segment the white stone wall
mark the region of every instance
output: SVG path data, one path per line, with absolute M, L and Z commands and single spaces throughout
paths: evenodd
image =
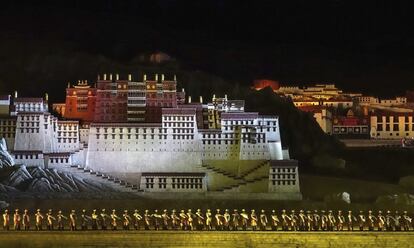
M 58 121 L 57 126 L 57 136 L 56 151 L 59 152 L 74 152 L 79 150 L 80 149 L 79 136 L 79 126 L 77 122 L 68 122 Z
M 284 165 L 284 162 L 279 165 L 275 166 L 270 166 L 269 175 L 269 192 L 282 193 L 299 193 L 300 191 L 299 178 L 299 174 L 297 165 L 294 166 L 290 165 Z
M 75 152 L 71 155 L 72 159 L 72 164 L 75 165 L 85 166 L 86 162 L 87 154 L 87 149 L 81 148 L 80 150 Z
M 17 164 L 23 164 L 29 167 L 32 166 L 37 166 L 44 167 L 44 158 L 42 153 L 36 154 L 30 153 L 24 154 L 18 153 L 20 154 L 12 154 L 13 158 L 14 157 L 16 165 Z
M 57 150 L 56 146 L 57 140 L 56 130 L 57 128 L 57 118 L 53 116 L 48 113 L 45 113 L 43 117 L 44 119 L 44 148 L 41 150 L 45 153 L 49 153 L 58 151 Z
M 84 144 L 88 144 L 89 138 L 89 129 L 90 131 L 89 127 L 87 128 L 79 128 L 79 134 L 80 142 Z
M 97 171 L 106 172 L 116 172 L 120 173 L 125 172 L 172 172 L 176 171 L 185 172 L 190 172 L 194 170 L 194 166 L 201 164 L 200 142 L 196 134 L 197 128 L 195 115 L 164 115 L 162 125 L 144 127 L 137 125 L 103 125 L 95 124 L 91 125 L 88 144 L 87 167 Z
M 45 124 L 44 119 L 42 113 L 34 113 L 32 114 L 18 114 L 17 118 L 16 129 L 16 135 L 15 139 L 14 150 L 25 151 L 45 151 L 45 128 L 44 130 Z M 47 138 L 51 138 L 48 135 Z
M 45 161 L 45 164 L 47 164 L 47 167 L 55 167 L 68 165 L 72 165 L 72 156 L 64 156 L 48 155 L 50 156 L 45 156 L 45 159 L 47 159 L 47 161 Z
M 166 176 L 162 175 L 155 175 L 151 176 L 142 176 L 140 182 L 140 189 L 146 192 L 203 192 L 207 191 L 206 177 L 202 176 L 194 176 L 190 175 L 186 176 L 178 176 L 170 175 Z
M 43 102 L 38 101 L 38 102 L 25 101 L 19 102 L 21 101 L 15 101 L 14 106 L 15 104 L 15 109 L 17 113 L 20 112 L 47 112 L 48 110 L 47 104 L 46 104 L 42 101 Z

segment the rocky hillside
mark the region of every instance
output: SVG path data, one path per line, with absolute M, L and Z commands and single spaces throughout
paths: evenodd
M 14 160 L 12 156 L 7 152 L 7 146 L 5 141 L 3 137 L 1 140 L 0 138 L 0 169 L 10 167 L 14 165 Z
M 64 193 L 75 192 L 92 192 L 113 191 L 110 187 L 104 185 L 97 182 L 81 178 L 73 175 L 69 173 L 57 171 L 56 169 L 45 169 L 38 167 L 27 167 L 23 165 L 15 165 L 13 167 L 0 171 L 0 192 L 38 192 L 47 193 L 60 192 Z
M 49 193 L 60 192 L 64 193 L 75 192 L 104 192 L 113 191 L 113 189 L 98 182 L 79 177 L 66 172 L 61 172 L 54 169 L 44 169 L 40 167 L 27 167 L 24 165 L 16 165 L 11 155 L 8 153 L 6 144 L 3 138 L 0 141 L 0 193 L 36 192 L 44 194 L 45 193 Z

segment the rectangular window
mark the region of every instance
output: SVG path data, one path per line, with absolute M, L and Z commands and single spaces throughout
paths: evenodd
M 399 131 L 399 125 L 397 124 L 393 124 L 393 131 Z
M 378 125 L 377 123 L 377 131 L 383 131 L 383 125 L 379 123 Z

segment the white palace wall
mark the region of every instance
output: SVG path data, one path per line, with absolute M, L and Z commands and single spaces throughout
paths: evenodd
M 274 117 L 256 119 L 251 116 L 243 121 L 223 120 L 222 129 L 197 130 L 195 111 L 191 114 L 163 114 L 162 124 L 95 123 L 91 124 L 89 132 L 88 149 L 86 161 L 86 167 L 99 172 L 133 173 L 148 172 L 196 172 L 200 170 L 198 166 L 202 164 L 202 160 L 224 160 L 229 159 L 252 160 L 278 160 L 283 159 L 278 123 L 278 119 Z
M 164 115 L 162 124 L 148 124 L 145 126 L 138 124 L 91 124 L 89 135 L 87 160 L 86 167 L 101 172 L 133 173 L 140 172 L 190 172 L 195 171 L 194 165 L 201 165 L 200 143 L 197 137 L 197 127 L 195 115 L 195 110 L 193 114 L 186 114 Z

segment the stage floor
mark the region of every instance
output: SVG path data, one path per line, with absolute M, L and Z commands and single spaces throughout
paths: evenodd
M 65 231 L 61 232 L 57 231 L 50 232 L 44 231 L 38 232 L 34 231 L 24 232 L 22 231 L 18 232 L 10 231 L 6 232 L 0 231 L 0 247 L 14 248 L 15 247 L 47 248 L 58 247 L 137 247 L 141 248 L 146 247 L 180 247 L 205 248 L 212 247 L 216 248 L 233 247 L 261 247 L 265 248 L 274 247 L 350 247 L 414 247 L 414 232 L 319 232 L 230 232 L 209 232 L 205 231 L 201 232 L 173 231 L 79 231 L 75 232 Z

